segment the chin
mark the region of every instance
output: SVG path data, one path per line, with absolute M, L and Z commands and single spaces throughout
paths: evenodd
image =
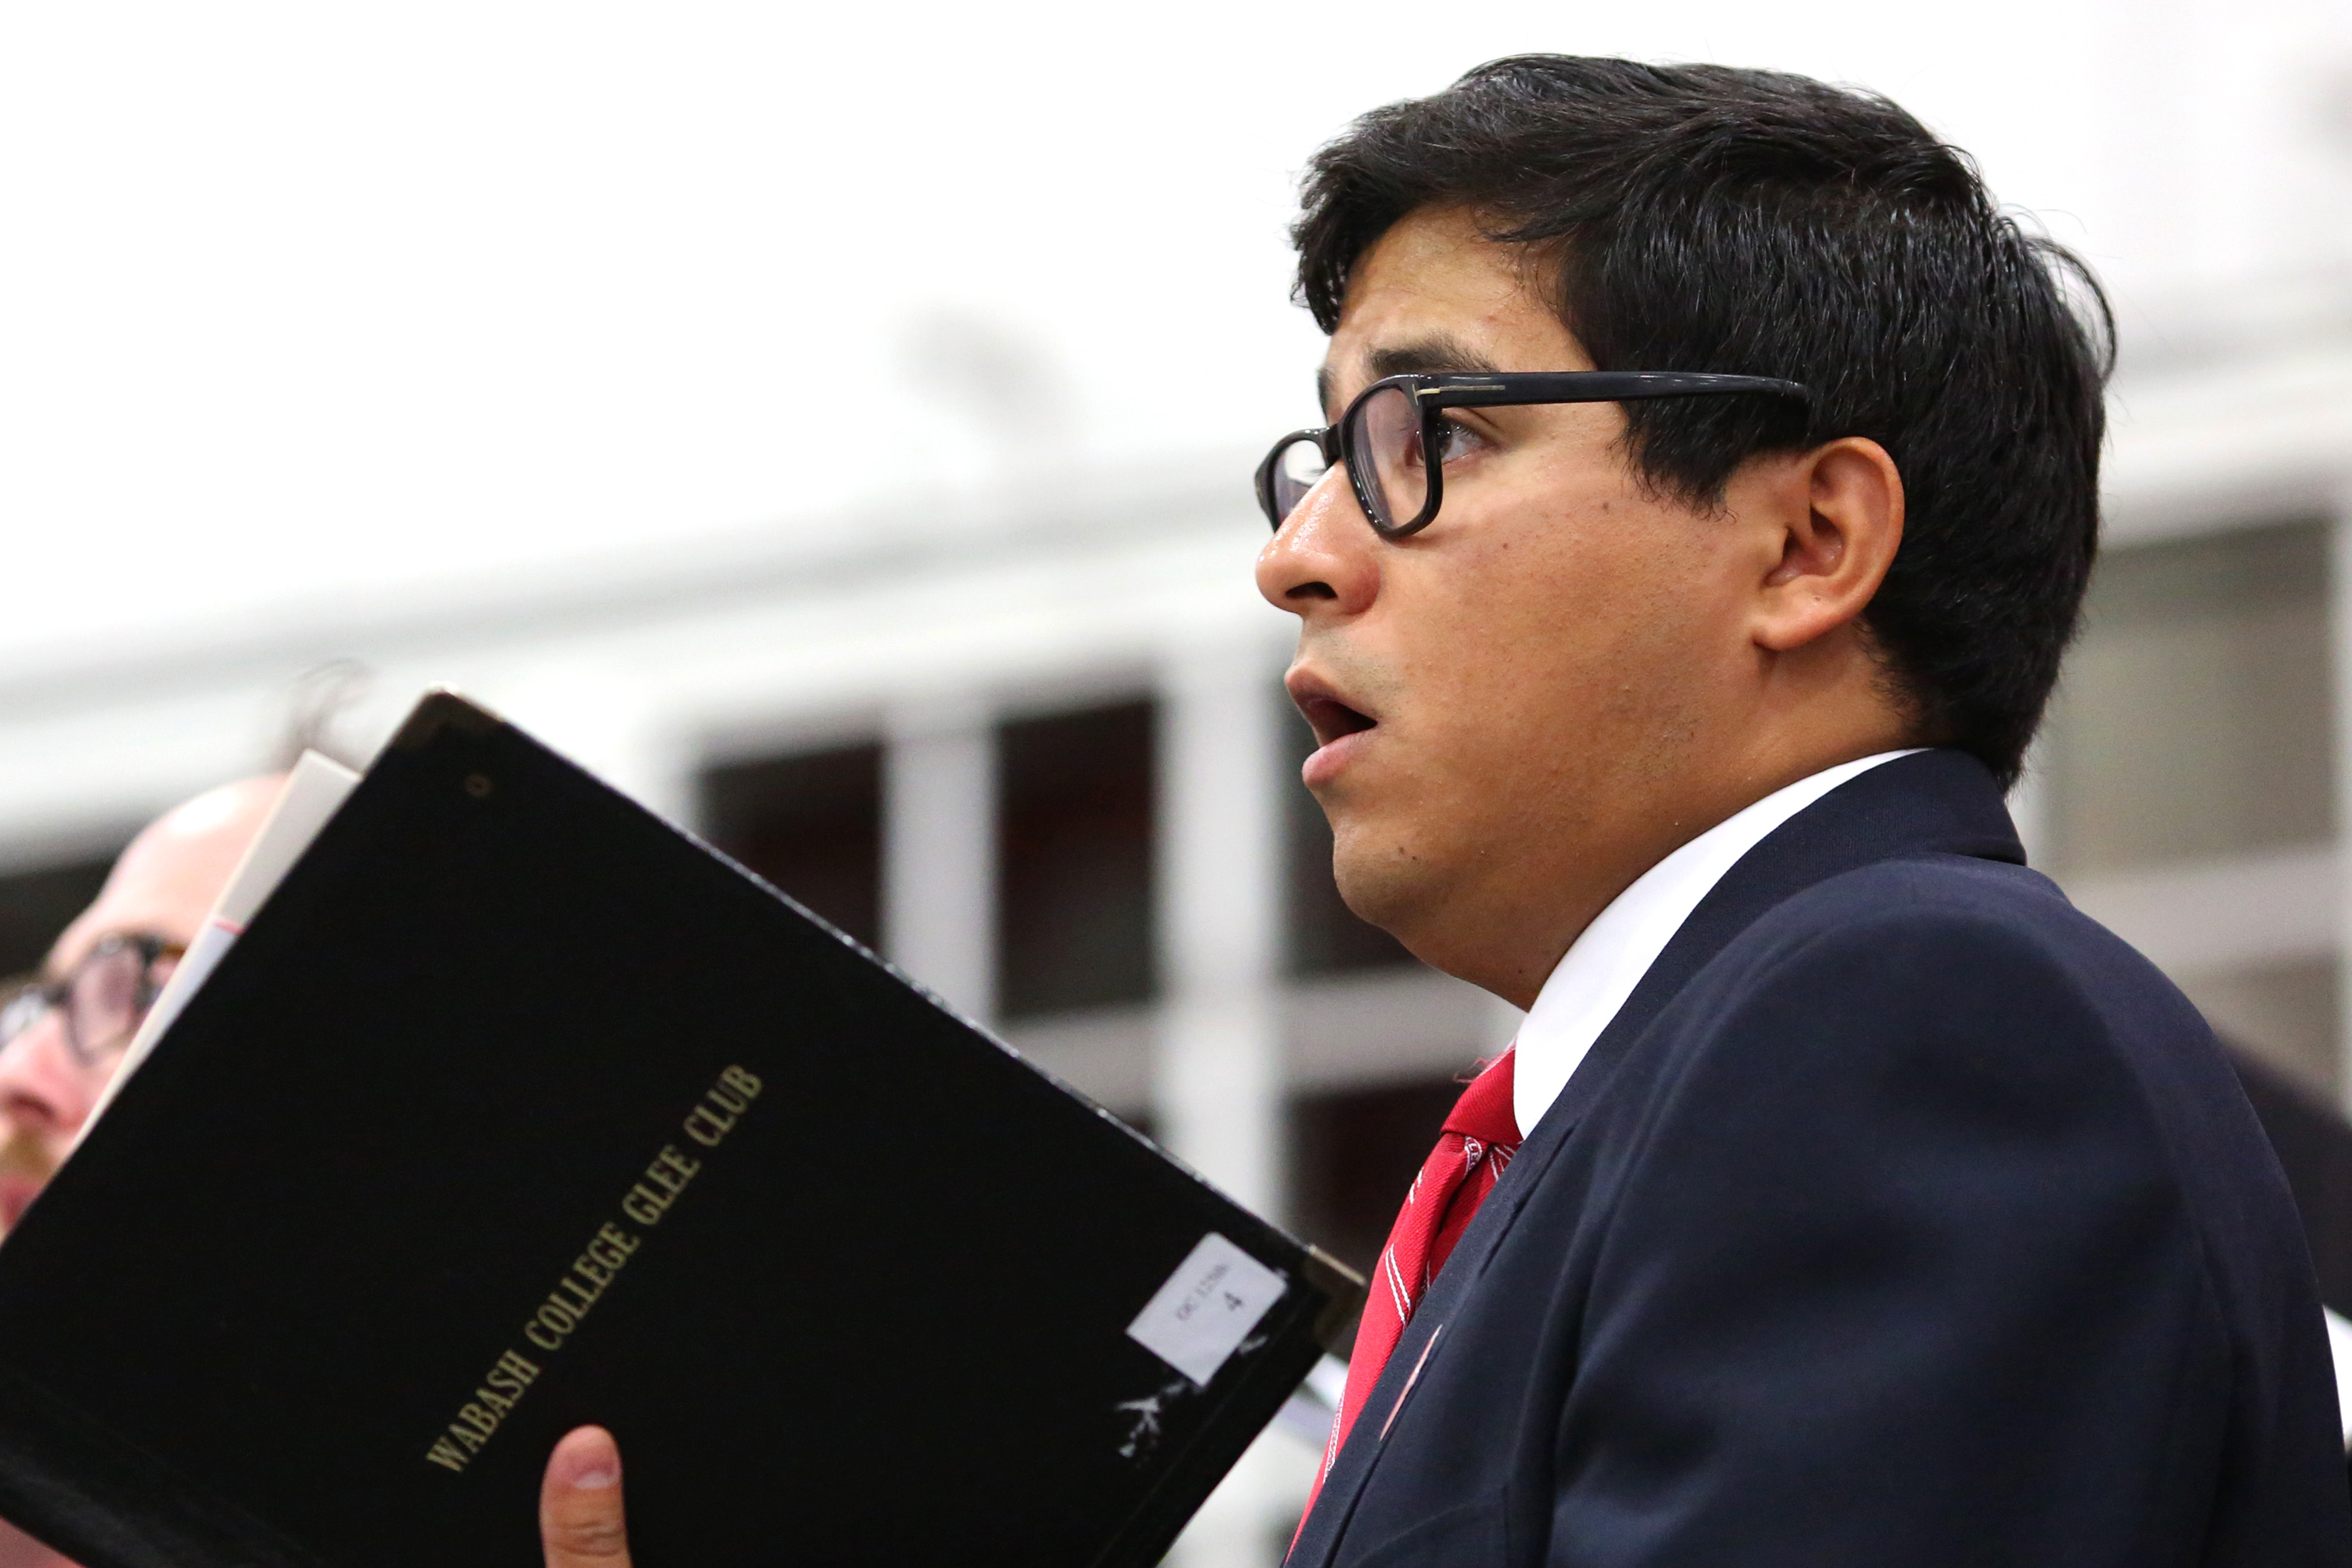
M 1391 845 L 1382 850 L 1368 853 L 1351 849 L 1349 836 L 1341 836 L 1335 846 L 1333 871 L 1341 900 L 1357 917 L 1385 931 L 1417 952 L 1412 932 L 1427 921 L 1434 892 L 1429 860 L 1402 846 Z

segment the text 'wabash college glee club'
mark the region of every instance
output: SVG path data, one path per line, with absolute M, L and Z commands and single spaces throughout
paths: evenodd
M 520 1331 L 531 1351 L 510 1347 L 502 1352 L 425 1456 L 427 1462 L 450 1472 L 463 1472 L 543 1370 L 538 1358 L 556 1354 L 615 1281 L 643 1241 L 639 1231 L 657 1226 L 703 1167 L 701 1159 L 666 1143 L 617 1205 L 622 1217 L 601 1224 L 564 1274 L 527 1319 Z M 685 1119 L 681 1128 L 688 1141 L 706 1149 L 717 1149 L 761 1092 L 761 1079 L 741 1066 L 730 1066 Z

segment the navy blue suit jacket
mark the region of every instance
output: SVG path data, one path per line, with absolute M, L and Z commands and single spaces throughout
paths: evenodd
M 2352 1521 L 2329 1358 L 2307 1247 L 2274 1155 L 2204 1022 L 2168 981 L 2028 868 L 1991 775 L 1965 754 L 1935 750 L 1876 767 L 1793 817 L 1742 859 L 1696 910 L 1530 1135 L 1406 1329 L 1289 1557 L 1290 1566 L 1539 1563 L 1596 1568 L 1928 1568 L 1932 1565 L 2352 1564 Z

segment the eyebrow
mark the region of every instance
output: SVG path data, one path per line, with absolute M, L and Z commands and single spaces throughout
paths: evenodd
M 1374 350 L 1370 359 L 1375 380 L 1400 374 L 1493 374 L 1497 368 L 1488 358 L 1451 337 L 1439 335 L 1412 343 Z
M 53 954 L 45 957 L 37 968 L 14 977 L 7 984 L 30 981 L 45 984 L 60 982 L 83 960 L 88 958 L 101 945 L 110 940 L 153 942 L 165 950 L 167 956 L 184 957 L 187 946 L 149 926 L 106 927 L 79 951 L 73 964 L 55 964 Z
M 1495 374 L 1497 368 L 1488 357 L 1449 335 L 1440 334 L 1410 342 L 1374 349 L 1368 357 L 1373 381 L 1403 374 Z M 1328 365 L 1317 371 L 1318 405 L 1328 413 L 1331 402 L 1331 374 Z

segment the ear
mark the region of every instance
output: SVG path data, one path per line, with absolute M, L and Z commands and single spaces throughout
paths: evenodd
M 1905 506 L 1901 476 L 1885 448 L 1866 437 L 1843 437 L 1793 458 L 1778 476 L 1780 555 L 1760 584 L 1752 633 L 1757 646 L 1773 652 L 1792 652 L 1859 618 L 1892 564 L 1902 537 Z

